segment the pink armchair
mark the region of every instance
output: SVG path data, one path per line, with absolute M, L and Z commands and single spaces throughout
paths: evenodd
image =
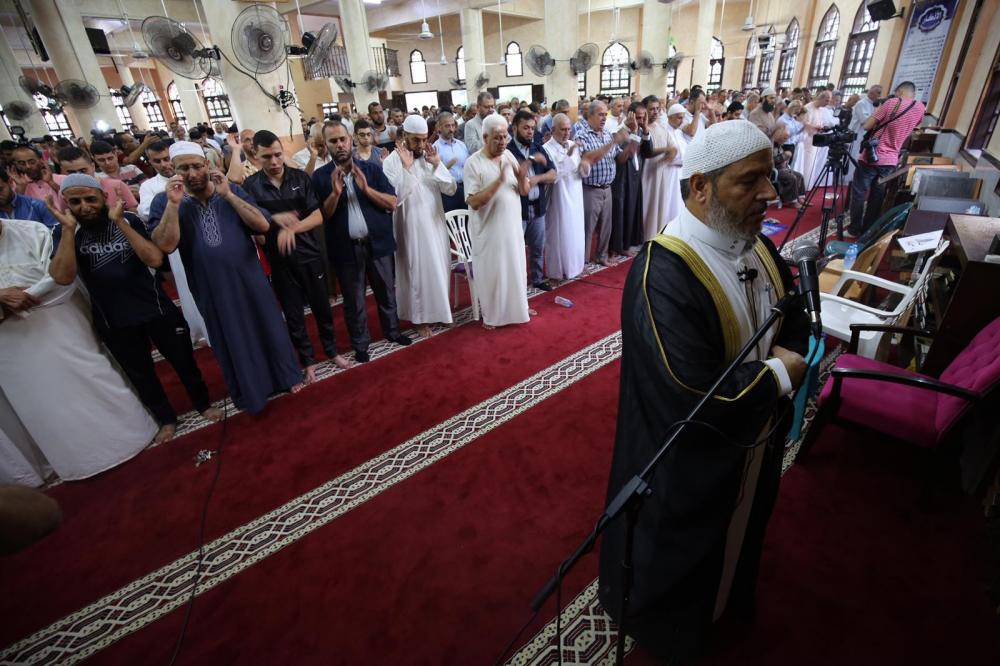
M 850 352 L 841 355 L 820 394 L 816 418 L 800 449 L 799 458 L 805 456 L 826 424 L 835 420 L 867 428 L 923 448 L 937 448 L 954 432 L 965 416 L 990 393 L 1000 389 L 1000 317 L 985 327 L 937 378 L 902 369 L 852 353 L 861 331 L 876 328 L 881 332 L 917 333 L 924 337 L 933 337 L 932 333 L 894 326 L 853 325 Z

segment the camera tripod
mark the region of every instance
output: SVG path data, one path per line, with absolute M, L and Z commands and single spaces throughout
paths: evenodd
M 791 239 L 807 208 L 821 187 L 826 189 L 828 180 L 832 180 L 833 193 L 824 193 L 819 244 L 820 256 L 824 256 L 830 219 L 835 220 L 837 227 L 837 239 L 844 241 L 843 220 L 848 211 L 848 192 L 843 191 L 847 171 L 850 163 L 857 167 L 857 162 L 849 153 L 850 144 L 835 144 L 829 147 L 830 151 L 814 187 L 809 190 L 804 201 L 779 248 L 779 254 Z

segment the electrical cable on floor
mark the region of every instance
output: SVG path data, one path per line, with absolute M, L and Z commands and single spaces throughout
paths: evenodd
M 214 475 L 205 498 L 201 513 L 198 535 L 198 550 L 194 580 L 186 608 L 183 624 L 168 665 L 174 666 L 179 656 L 188 629 L 197 592 L 203 564 L 204 554 L 205 532 L 208 508 L 221 473 L 222 465 L 222 455 L 225 442 L 226 427 L 228 415 L 228 401 L 223 401 L 223 416 L 218 445 L 215 454 L 217 461 Z M 200 453 L 198 460 L 202 459 Z

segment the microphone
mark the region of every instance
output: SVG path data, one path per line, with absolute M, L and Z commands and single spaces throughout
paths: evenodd
M 802 244 L 793 248 L 792 259 L 798 266 L 800 290 L 806 301 L 806 306 L 810 316 L 812 333 L 814 337 L 819 337 L 822 333 L 822 325 L 820 315 L 821 309 L 817 266 L 816 262 L 820 254 L 818 246 L 814 244 Z

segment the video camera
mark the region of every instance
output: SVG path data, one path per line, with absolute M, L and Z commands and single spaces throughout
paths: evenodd
M 852 117 L 852 109 L 843 107 L 833 112 L 839 124 L 828 128 L 822 133 L 818 133 L 813 136 L 813 145 L 817 147 L 829 147 L 831 152 L 840 151 L 846 152 L 848 147 L 857 139 L 857 132 L 848 130 Z

